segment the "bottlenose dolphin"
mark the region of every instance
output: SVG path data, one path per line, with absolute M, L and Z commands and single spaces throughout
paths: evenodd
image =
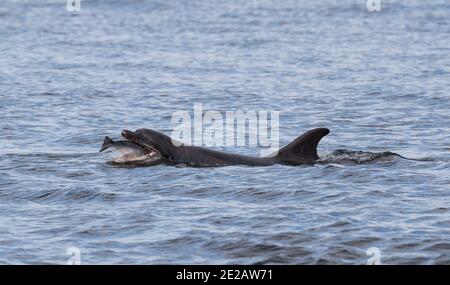
M 123 130 L 121 134 L 127 141 L 115 142 L 130 148 L 143 150 L 140 164 L 149 165 L 161 164 L 194 166 L 201 167 L 212 167 L 234 165 L 263 166 L 268 166 L 276 164 L 289 165 L 293 166 L 305 164 L 311 164 L 318 160 L 317 150 L 317 146 L 320 140 L 330 132 L 327 128 L 316 128 L 305 133 L 281 149 L 274 156 L 258 157 L 254 157 L 217 151 L 196 146 L 190 146 L 179 143 L 174 144 L 175 141 L 168 136 L 157 131 L 143 128 L 135 131 Z M 125 158 L 126 163 L 133 163 L 133 161 L 129 161 Z M 114 143 L 109 143 L 113 147 L 115 147 Z

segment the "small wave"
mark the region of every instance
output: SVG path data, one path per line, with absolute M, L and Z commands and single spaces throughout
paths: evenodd
M 0 9 L 0 17 L 4 17 L 9 15 L 10 14 L 8 10 L 1 8 Z
M 4 156 L 8 158 L 12 158 L 16 157 L 18 158 L 22 157 L 27 158 L 46 158 L 50 160 L 60 159 L 67 158 L 75 158 L 84 157 L 82 156 L 90 157 L 98 155 L 98 153 L 96 152 L 56 152 L 58 151 L 52 152 L 27 152 L 13 151 L 15 152 L 10 152 L 0 153 L 0 156 Z
M 82 202 L 86 202 L 94 200 L 111 201 L 115 200 L 117 198 L 117 194 L 110 192 L 95 191 L 91 190 L 79 189 L 69 189 L 67 190 L 49 190 L 43 191 L 29 195 L 25 195 L 21 198 L 34 202 L 39 203 L 64 203 L 69 201 Z

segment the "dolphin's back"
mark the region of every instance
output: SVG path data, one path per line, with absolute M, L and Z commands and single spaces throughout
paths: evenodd
M 330 132 L 325 128 L 318 128 L 309 131 L 303 134 L 286 146 L 279 150 L 276 156 L 262 157 L 254 157 L 218 151 L 195 146 L 183 146 L 179 148 L 174 156 L 176 163 L 185 163 L 194 166 L 214 166 L 235 165 L 266 166 L 275 164 L 298 165 L 312 163 L 318 159 L 317 150 L 317 145 L 322 138 Z
M 184 146 L 180 148 L 180 154 L 182 155 L 177 156 L 182 159 L 181 163 L 186 163 L 193 166 L 214 166 L 237 165 L 262 166 L 266 166 L 275 164 L 274 157 L 254 157 L 213 150 L 201 147 L 193 146 Z

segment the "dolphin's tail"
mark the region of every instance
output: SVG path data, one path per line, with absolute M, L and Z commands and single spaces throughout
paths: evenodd
M 317 146 L 320 140 L 330 132 L 328 128 L 317 128 L 307 132 L 303 134 L 293 141 L 286 146 L 280 149 L 276 157 L 282 164 L 295 165 L 303 164 L 307 163 L 311 163 L 319 159 L 317 152 Z
M 107 149 L 112 146 L 112 144 L 115 142 L 107 136 L 105 136 L 103 144 L 99 152 L 101 152 Z

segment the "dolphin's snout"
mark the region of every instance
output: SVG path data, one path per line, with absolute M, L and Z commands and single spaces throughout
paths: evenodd
M 134 136 L 134 132 L 124 129 L 125 130 L 122 130 L 121 134 L 124 138 L 129 139 Z

